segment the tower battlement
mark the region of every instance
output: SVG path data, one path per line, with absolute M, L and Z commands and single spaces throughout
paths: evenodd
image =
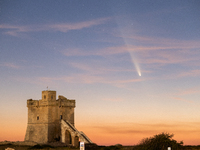
M 34 100 L 30 99 L 27 100 L 27 107 L 36 107 L 51 106 L 67 107 L 71 107 L 75 108 L 75 100 L 71 100 L 66 98 L 66 97 L 59 95 L 57 101 L 56 98 L 56 91 L 42 91 L 42 99 L 38 100 Z

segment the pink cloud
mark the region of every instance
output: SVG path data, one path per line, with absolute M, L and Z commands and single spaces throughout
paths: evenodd
M 80 30 L 84 28 L 87 28 L 98 25 L 103 24 L 109 20 L 111 18 L 99 18 L 101 19 L 89 20 L 91 21 L 86 21 L 75 23 L 65 23 L 57 24 L 39 25 L 30 25 L 24 26 L 16 25 L 2 24 L 0 25 L 0 29 L 4 29 L 9 30 L 4 32 L 4 33 L 12 36 L 18 36 L 20 32 L 21 33 L 31 32 L 46 31 L 54 31 L 67 32 L 71 30 Z
M 85 74 L 75 74 L 74 76 L 74 74 L 70 76 L 54 77 L 40 77 L 39 80 L 40 82 L 44 82 L 48 83 L 49 81 L 49 83 L 55 81 L 62 81 L 70 83 L 84 83 L 88 84 L 97 83 L 114 84 L 112 85 L 123 84 L 127 83 L 140 82 L 144 80 L 142 79 L 138 79 L 122 80 L 110 80 L 109 78 L 101 76 Z
M 189 103 L 193 103 L 193 101 L 188 100 L 178 97 L 174 97 L 174 99 L 180 101 Z
M 187 89 L 182 91 L 177 94 L 179 95 L 188 95 L 200 93 L 200 87 L 192 87 L 194 88 Z
M 191 70 L 189 71 L 180 73 L 179 75 L 178 73 L 178 77 L 186 77 L 191 76 L 195 77 L 200 75 L 200 70 Z
M 80 49 L 67 49 L 62 52 L 64 55 L 69 56 L 93 56 L 91 55 L 101 56 L 105 57 L 106 56 L 122 54 L 129 53 L 133 53 L 133 55 L 137 54 L 138 61 L 139 63 L 146 64 L 156 64 L 160 65 L 171 64 L 183 64 L 187 65 L 192 64 L 198 64 L 194 62 L 198 62 L 200 53 L 197 53 L 199 52 L 192 49 L 195 48 L 200 48 L 200 44 L 198 44 L 195 41 L 191 42 L 181 41 L 183 42 L 169 44 L 170 40 L 161 46 L 143 46 L 129 45 L 113 47 L 109 47 L 102 49 L 98 49 L 91 51 L 84 51 Z
M 137 43 L 140 43 L 142 45 L 148 45 L 148 47 L 154 47 L 156 51 L 157 47 L 156 49 L 157 46 L 159 49 L 186 49 L 199 48 L 200 46 L 200 45 L 199 41 L 182 40 L 175 39 L 161 38 L 152 37 L 142 36 L 135 35 L 131 35 L 124 38 L 126 38 L 131 39 Z
M 4 29 L 9 30 L 4 32 L 4 33 L 12 36 L 19 36 L 20 33 L 30 32 L 37 31 L 45 30 L 45 29 L 44 27 L 36 26 L 27 26 L 13 25 L 5 24 L 1 24 L 0 27 L 0 29 Z
M 13 63 L 2 63 L 4 64 L 0 64 L 0 66 L 11 68 L 16 69 L 18 69 L 22 67 Z
M 99 18 L 101 19 L 90 20 L 92 21 L 87 21 L 76 23 L 65 23 L 61 24 L 47 25 L 47 27 L 52 29 L 56 31 L 67 32 L 70 30 L 79 30 L 84 28 L 88 28 L 93 26 L 103 24 L 109 20 L 111 18 Z

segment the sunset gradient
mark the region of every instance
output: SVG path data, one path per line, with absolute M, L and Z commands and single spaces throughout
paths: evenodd
M 57 96 L 62 95 L 68 98 L 76 100 L 75 117 L 75 125 L 78 130 L 83 131 L 95 143 L 102 145 L 111 145 L 115 144 L 132 145 L 139 143 L 142 139 L 163 132 L 174 134 L 174 140 L 183 141 L 185 145 L 200 145 L 200 33 L 200 0 L 175 0 L 161 1 L 153 0 L 149 1 L 143 0 L 100 0 L 56 0 L 17 0 L 0 0 L 0 6 L 0 123 L 0 141 L 23 141 L 25 136 L 27 121 L 27 113 L 26 100 L 31 98 L 36 100 L 41 99 L 41 91 L 48 89 L 57 91 Z

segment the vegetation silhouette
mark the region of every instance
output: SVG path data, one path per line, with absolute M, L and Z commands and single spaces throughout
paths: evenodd
M 178 142 L 177 141 L 173 139 L 173 134 L 166 133 L 162 133 L 160 134 L 154 135 L 153 137 L 147 138 L 142 139 L 140 143 L 137 145 L 124 146 L 120 144 L 113 145 L 109 146 L 100 146 L 94 143 L 89 143 L 85 144 L 85 150 L 168 150 L 168 147 L 171 147 L 171 150 L 200 150 L 200 145 L 193 146 L 191 145 L 184 145 L 183 147 L 183 143 L 182 141 Z M 14 148 L 16 150 L 36 150 L 41 149 L 48 150 L 52 150 L 56 149 L 61 150 L 79 150 L 80 148 L 67 145 L 63 145 L 63 143 L 49 143 L 49 145 L 43 145 L 37 144 L 33 146 L 29 145 L 23 145 L 23 144 L 19 142 L 15 142 L 3 141 L 5 142 L 0 142 L 0 150 L 4 150 L 9 147 L 12 148 Z
M 183 142 L 181 141 L 182 142 L 178 142 L 175 140 L 171 138 L 175 135 L 172 134 L 166 133 L 160 133 L 162 134 L 155 135 L 152 137 L 143 139 L 139 144 L 135 146 L 134 150 L 167 150 L 169 146 L 173 150 L 179 150 L 183 148 Z

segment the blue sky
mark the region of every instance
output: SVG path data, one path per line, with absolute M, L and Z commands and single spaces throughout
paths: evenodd
M 136 0 L 132 1 L 120 0 L 101 1 L 91 0 L 84 1 L 68 0 L 48 1 L 0 0 L 0 92 L 1 96 L 0 117 L 4 122 L 1 126 L 2 132 L 0 140 L 23 140 L 26 128 L 27 118 L 26 100 L 30 98 L 41 99 L 41 92 L 48 86 L 50 90 L 56 90 L 58 95 L 63 95 L 70 99 L 76 99 L 76 127 L 85 132 L 96 144 L 135 144 L 143 138 L 162 132 L 174 132 L 176 140 L 182 140 L 187 144 L 197 144 L 199 139 L 200 110 L 199 112 L 200 82 L 199 78 L 200 72 L 200 17 L 200 2 L 196 0 L 156 1 Z M 8 127 L 13 127 L 9 121 L 13 119 L 20 128 L 18 132 L 13 129 L 12 133 L 17 132 L 13 137 Z M 119 140 L 112 136 L 113 132 L 123 138 Z

